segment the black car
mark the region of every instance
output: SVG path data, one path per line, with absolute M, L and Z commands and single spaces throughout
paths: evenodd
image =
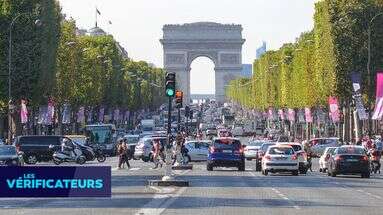
M 328 175 L 334 177 L 335 177 L 339 174 L 360 174 L 362 178 L 370 178 L 370 162 L 366 152 L 364 148 L 360 146 L 354 146 L 346 145 L 348 146 L 343 146 L 336 149 L 333 156 L 330 157 L 328 165 Z
M 62 142 L 62 140 L 66 138 L 67 137 L 59 136 L 18 136 L 15 141 L 14 144 L 18 150 L 18 151 L 22 151 L 24 153 L 23 157 L 26 163 L 29 164 L 34 164 L 38 162 L 44 161 L 48 161 L 52 159 L 53 151 L 48 147 L 51 145 L 56 146 L 60 146 Z
M 1 145 L 0 148 L 0 166 L 21 166 L 24 164 L 22 156 L 23 153 L 21 152 L 18 153 L 15 146 L 7 145 Z

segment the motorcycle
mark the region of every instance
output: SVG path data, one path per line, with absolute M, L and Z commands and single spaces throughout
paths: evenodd
M 380 164 L 381 152 L 376 150 L 370 153 L 371 161 L 371 172 L 376 174 L 377 173 L 381 174 L 380 173 L 381 163 Z
M 106 157 L 99 145 L 94 145 L 93 147 L 94 155 L 98 162 L 103 163 L 104 161 L 105 163 Z
M 56 149 L 56 146 L 52 145 L 51 145 L 48 147 L 52 150 L 54 150 L 54 152 L 52 156 L 53 157 L 53 161 L 56 165 L 60 165 L 61 163 L 68 162 L 74 162 L 78 164 L 82 165 L 86 162 L 86 158 L 83 154 L 81 148 L 75 145 L 73 149 L 66 152 L 61 151 Z

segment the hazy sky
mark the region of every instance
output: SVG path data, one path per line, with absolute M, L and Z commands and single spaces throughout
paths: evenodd
M 97 6 L 101 14 L 99 18 L 99 26 L 112 35 L 126 48 L 130 57 L 136 60 L 145 60 L 153 63 L 159 67 L 163 67 L 163 52 L 159 40 L 162 36 L 162 25 L 167 24 L 178 24 L 203 21 L 241 24 L 243 28 L 243 36 L 246 40 L 243 49 L 243 63 L 252 63 L 255 58 L 256 49 L 260 46 L 263 40 L 267 42 L 268 49 L 278 49 L 283 43 L 295 41 L 301 32 L 312 30 L 313 24 L 314 4 L 315 0 L 59 0 L 66 16 L 75 18 L 78 27 L 88 29 L 95 25 L 95 7 Z M 214 74 L 211 70 L 214 66 L 206 60 L 198 58 L 192 63 L 191 85 L 193 93 L 214 93 Z M 113 24 L 108 24 L 109 19 Z

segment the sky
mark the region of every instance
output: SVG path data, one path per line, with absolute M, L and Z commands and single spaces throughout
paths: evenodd
M 261 46 L 262 41 L 266 41 L 268 50 L 276 50 L 285 43 L 292 42 L 303 32 L 311 30 L 313 26 L 314 5 L 316 0 L 59 0 L 63 12 L 68 17 L 75 19 L 78 27 L 88 29 L 95 26 L 95 11 L 96 5 L 101 14 L 99 18 L 98 25 L 114 37 L 129 52 L 129 57 L 135 60 L 144 60 L 154 64 L 158 67 L 163 67 L 163 51 L 159 40 L 162 36 L 162 28 L 164 24 L 179 24 L 197 22 L 216 22 L 226 24 L 241 24 L 243 28 L 243 37 L 246 41 L 243 46 L 242 59 L 243 63 L 251 63 L 255 60 L 256 49 Z M 207 59 L 198 58 L 192 63 L 191 80 L 191 92 L 199 94 L 214 94 L 214 64 Z

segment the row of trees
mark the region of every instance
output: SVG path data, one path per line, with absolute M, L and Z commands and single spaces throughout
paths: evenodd
M 227 96 L 246 107 L 252 109 L 264 110 L 270 107 L 279 108 L 298 108 L 326 106 L 329 96 L 337 96 L 342 104 L 349 104 L 352 98 L 352 85 L 349 76 L 351 72 L 360 72 L 362 76 L 363 95 L 366 102 L 368 97 L 373 100 L 376 71 L 383 69 L 383 14 L 378 16 L 371 22 L 373 17 L 383 12 L 383 2 L 375 0 L 322 0 L 315 4 L 314 29 L 301 35 L 295 42 L 283 45 L 279 50 L 266 52 L 260 59 L 255 60 L 253 67 L 254 73 L 252 79 L 241 79 L 233 80 L 227 89 Z M 367 60 L 368 54 L 368 28 L 371 28 L 371 85 L 368 85 Z
M 81 106 L 101 106 L 133 111 L 144 109 L 153 109 L 163 103 L 164 81 L 164 70 L 153 67 L 143 61 L 136 62 L 123 56 L 121 48 L 111 35 L 95 36 L 77 35 L 75 21 L 66 19 L 62 13 L 58 1 L 46 0 L 1 0 L 0 5 L 0 121 L 5 122 L 8 109 L 8 46 L 10 25 L 13 19 L 18 16 L 12 29 L 12 52 L 11 96 L 17 105 L 22 98 L 27 100 L 29 109 L 38 110 L 39 106 L 46 105 L 50 97 L 59 109 L 64 104 L 69 104 L 75 112 Z M 43 25 L 35 25 L 35 20 L 40 20 Z M 0 123 L 0 130 L 5 123 Z

